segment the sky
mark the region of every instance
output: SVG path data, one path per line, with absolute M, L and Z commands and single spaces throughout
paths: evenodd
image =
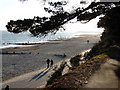
M 50 14 L 49 14 L 46 12 L 45 12 L 43 8 L 45 6 L 43 6 L 44 4 L 42 0 L 29 0 L 25 2 L 20 2 L 17 0 L 0 0 L 0 13 L 1 11 L 0 16 L 0 30 L 7 30 L 5 26 L 6 26 L 7 22 L 9 22 L 11 20 L 15 20 L 27 18 L 33 18 L 35 16 L 42 16 L 40 17 L 46 16 L 50 16 Z M 77 23 L 68 23 L 65 25 L 64 25 L 67 30 L 65 31 L 72 32 L 78 32 L 78 30 L 82 30 L 87 31 L 89 27 L 89 32 L 91 29 L 91 32 L 101 32 L 101 30 L 96 30 L 98 31 L 94 30 L 97 29 L 97 25 L 96 25 L 99 19 L 100 18 L 98 18 L 94 20 L 89 22 L 87 25 L 86 23 L 87 27 L 79 22 Z M 78 8 L 77 7 L 79 4 L 79 0 L 69 0 L 69 4 L 65 7 L 64 7 L 66 11 L 69 11 L 69 13 L 71 9 L 70 8 L 74 6 L 74 8 Z M 46 6 L 47 8 L 47 4 L 45 4 Z M 84 4 L 83 6 L 85 6 Z M 75 30 L 72 30 L 73 29 Z
M 35 16 L 41 16 L 48 15 L 48 14 L 44 12 L 43 8 L 41 7 L 40 2 L 39 2 L 36 0 L 30 0 L 27 2 L 23 2 L 25 3 L 20 2 L 17 0 L 0 0 L 0 12 L 1 10 L 0 17 L 0 22 L 1 20 L 0 25 L 0 30 L 4 30 L 6 29 L 5 26 L 6 25 L 8 21 L 13 20 L 28 18 L 33 18 Z

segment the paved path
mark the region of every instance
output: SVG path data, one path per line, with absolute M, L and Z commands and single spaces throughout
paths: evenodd
M 32 72 L 18 76 L 8 80 L 2 83 L 1 82 L 0 84 L 2 84 L 2 87 L 5 88 L 7 84 L 8 85 L 9 85 L 10 88 L 33 88 L 33 90 L 36 88 L 41 88 L 45 86 L 47 82 L 48 79 L 54 71 L 53 69 L 54 67 L 53 68 L 51 67 L 49 68 L 43 68 L 43 69 Z M 60 62 L 55 65 L 53 66 L 56 66 L 57 64 L 58 68 L 61 62 Z
M 120 71 L 120 62 L 116 60 L 112 59 L 109 59 L 105 64 L 101 65 L 101 66 L 100 70 L 96 71 L 94 75 L 93 73 L 93 77 L 92 75 L 88 83 L 89 84 L 86 84 L 84 88 L 120 88 L 120 84 L 119 80 L 120 76 L 119 77 L 120 73 L 119 75 Z

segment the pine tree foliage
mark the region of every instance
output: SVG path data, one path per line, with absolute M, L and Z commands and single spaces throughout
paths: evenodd
M 77 18 L 77 22 L 78 21 L 86 23 L 90 21 L 92 19 L 93 19 L 102 14 L 104 14 L 108 11 L 112 9 L 112 8 L 119 7 L 120 3 L 118 2 L 91 2 L 91 4 L 87 6 L 89 7 L 83 8 L 78 7 L 76 10 L 75 8 L 73 13 L 72 11 L 71 13 L 64 10 L 63 7 L 65 4 L 66 6 L 68 2 L 64 1 L 60 1 L 56 2 L 49 2 L 47 3 L 55 9 L 48 8 L 50 7 L 44 7 L 44 10 L 49 13 L 51 13 L 53 14 L 49 17 L 40 17 L 38 16 L 31 19 L 18 20 L 14 21 L 15 20 L 10 20 L 6 26 L 6 27 L 9 32 L 18 33 L 22 32 L 27 31 L 31 32 L 34 36 L 41 35 L 47 35 L 49 33 L 55 33 L 61 28 L 65 29 L 61 26 L 63 25 L 69 21 L 75 18 Z M 84 2 L 80 1 L 80 5 L 82 4 L 86 4 L 85 0 Z M 28 1 L 26 0 L 19 0 L 22 1 Z M 45 1 L 47 0 L 43 0 Z

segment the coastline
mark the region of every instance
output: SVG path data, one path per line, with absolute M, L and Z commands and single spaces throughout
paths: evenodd
M 88 36 L 81 37 L 77 37 L 65 40 L 59 41 L 52 41 L 45 43 L 36 44 L 31 46 L 28 45 L 24 47 L 16 47 L 12 48 L 2 49 L 2 52 L 7 51 L 11 53 L 5 54 L 7 53 L 2 54 L 3 58 L 2 57 L 3 76 L 3 81 L 7 80 L 14 77 L 21 75 L 25 73 L 29 73 L 29 72 L 41 69 L 46 67 L 46 59 L 49 58 L 54 60 L 54 63 L 56 63 L 63 60 L 70 58 L 75 55 L 79 53 L 84 50 L 91 48 L 95 43 L 99 41 L 99 36 L 97 35 L 86 35 Z M 65 53 L 67 56 L 66 58 L 58 57 L 61 55 Z M 88 44 L 86 44 L 86 40 L 89 39 L 90 41 L 90 43 Z M 55 56 L 56 53 L 59 56 Z
M 12 43 L 3 43 L 3 46 L 0 46 L 0 50 L 12 48 L 26 47 L 27 47 L 36 45 L 50 43 L 54 43 L 67 40 L 75 38 L 83 37 L 90 36 L 98 36 L 102 34 L 97 34 L 99 33 L 95 34 L 79 34 L 81 35 L 77 34 L 79 35 L 74 35 L 73 37 L 69 38 L 65 38 L 58 40 L 60 39 L 54 40 L 43 41 L 33 42 L 24 42 L 18 43 L 20 42 Z M 5 44 L 6 44 L 6 45 L 5 46 Z

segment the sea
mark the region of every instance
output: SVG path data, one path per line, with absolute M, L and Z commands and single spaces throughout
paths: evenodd
M 0 37 L 1 37 L 0 42 L 0 46 L 1 50 L 2 48 L 17 47 L 23 46 L 23 43 L 27 43 L 27 44 L 31 43 L 29 44 L 34 43 L 32 44 L 37 43 L 41 43 L 48 42 L 52 41 L 61 40 L 69 39 L 75 37 L 80 37 L 81 35 L 88 34 L 100 34 L 98 33 L 88 33 L 86 32 L 82 33 L 84 32 L 77 33 L 73 33 L 61 31 L 58 31 L 56 34 L 50 33 L 48 35 L 44 36 L 40 36 L 36 37 L 34 36 L 29 32 L 24 32 L 16 34 L 14 33 L 9 32 L 6 30 L 7 31 L 3 30 L 0 30 Z
M 75 37 L 75 35 L 71 33 L 62 32 L 58 31 L 56 34 L 50 33 L 48 35 L 44 36 L 40 36 L 36 37 L 30 34 L 32 33 L 28 32 L 24 32 L 17 34 L 12 33 L 4 30 L 1 30 L 0 33 L 0 38 L 1 36 L 0 43 L 0 48 L 4 48 L 13 47 L 24 46 L 22 45 L 18 45 L 19 42 L 19 44 L 22 43 L 20 44 L 25 43 L 29 43 L 27 44 L 32 43 L 42 43 L 50 41 L 58 40 L 62 40 L 70 38 Z

